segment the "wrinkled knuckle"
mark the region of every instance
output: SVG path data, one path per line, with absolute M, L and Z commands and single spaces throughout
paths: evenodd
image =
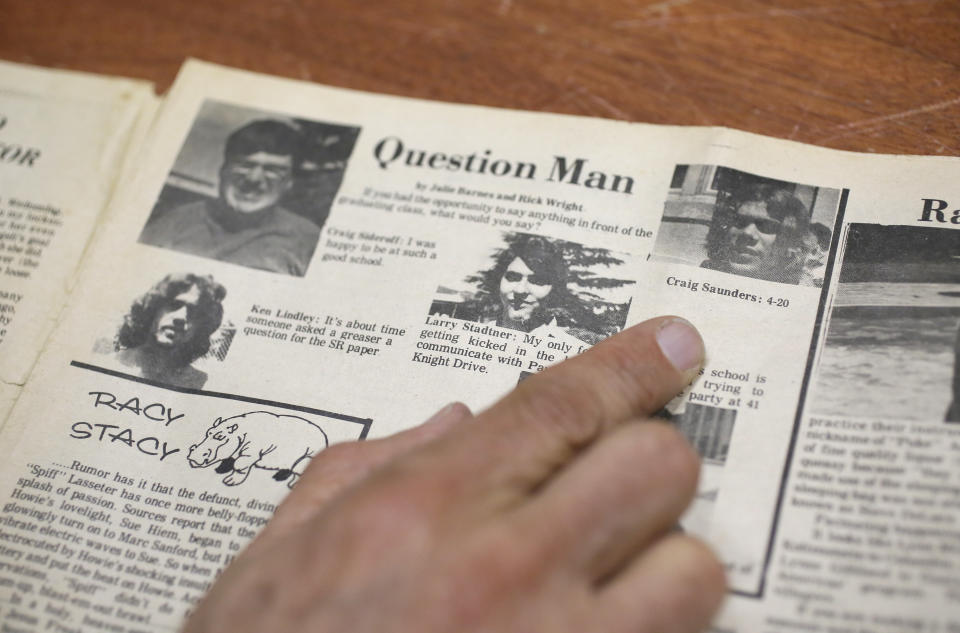
M 643 345 L 621 343 L 610 348 L 605 355 L 606 365 L 609 369 L 618 373 L 632 376 L 637 375 L 639 370 L 650 367 L 654 360 L 651 356 L 649 346 Z
M 512 586 L 528 584 L 543 571 L 545 558 L 538 549 L 525 542 L 513 531 L 500 526 L 494 526 L 478 536 L 462 557 L 460 571 L 474 582 L 479 582 L 486 589 L 485 594 L 505 590 Z
M 561 377 L 550 374 L 544 374 L 540 380 L 532 380 L 528 383 L 521 384 L 517 392 L 521 398 L 520 403 L 525 408 L 527 413 L 533 416 L 549 415 L 555 413 L 561 408 L 560 403 L 569 397 L 568 388 Z
M 536 388 L 523 392 L 520 404 L 524 410 L 524 418 L 532 421 L 552 436 L 562 438 L 571 444 L 576 445 L 593 437 L 596 431 L 595 425 L 590 423 L 592 418 L 588 412 L 597 408 L 601 404 L 595 392 L 588 390 L 581 390 L 577 392 L 563 380 L 554 379 L 542 381 Z
M 663 390 L 657 380 L 653 379 L 656 374 L 650 372 L 650 359 L 644 351 L 634 346 L 622 345 L 614 345 L 609 348 L 603 357 L 603 362 L 599 369 L 609 375 L 609 379 L 604 383 L 619 392 L 621 398 L 625 399 L 638 406 L 659 399 Z
M 519 544 L 515 534 L 511 535 L 495 526 L 488 525 L 486 529 L 470 534 L 468 538 L 461 539 L 455 548 L 448 548 L 438 575 L 442 577 L 446 599 L 436 601 L 436 614 L 445 625 L 442 630 L 464 630 L 489 617 L 491 610 L 497 608 L 519 592 L 527 592 L 536 582 L 537 568 L 531 560 L 530 549 Z
M 637 415 L 648 413 L 660 407 L 666 400 L 666 393 L 673 393 L 674 390 L 668 390 L 654 380 L 650 374 L 642 376 L 621 374 L 621 379 L 616 383 L 625 396 L 630 398 L 631 402 L 630 410 L 632 414 Z
M 429 524 L 428 514 L 414 495 L 404 494 L 404 490 L 396 490 L 391 486 L 386 489 L 369 492 L 354 500 L 347 511 L 339 513 L 335 519 L 349 532 L 359 535 L 363 535 L 366 542 L 388 541 L 395 542 L 401 538 L 417 539 L 423 535 Z

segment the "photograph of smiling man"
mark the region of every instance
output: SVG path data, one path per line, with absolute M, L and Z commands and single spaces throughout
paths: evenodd
M 678 165 L 675 169 L 653 255 L 656 260 L 692 265 L 745 277 L 803 286 L 821 286 L 841 190 L 775 180 L 724 167 L 704 165 Z
M 206 102 L 197 117 L 139 240 L 141 243 L 244 266 L 288 275 L 303 276 L 308 267 L 358 133 L 358 128 L 285 117 L 216 102 Z

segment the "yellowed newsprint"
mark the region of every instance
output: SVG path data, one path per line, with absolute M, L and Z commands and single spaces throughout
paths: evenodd
M 960 293 L 960 159 L 850 154 L 723 129 L 667 127 L 437 103 L 359 93 L 188 62 L 111 197 L 113 168 L 79 175 L 86 162 L 121 155 L 113 130 L 134 125 L 134 114 L 108 116 L 88 103 L 89 124 L 37 115 L 21 135 L 19 116 L 65 105 L 0 92 L 0 142 L 42 149 L 34 168 L 0 160 L 4 187 L 21 187 L 8 173 L 38 174 L 47 161 L 56 168 L 26 192 L 0 191 L 0 241 L 23 216 L 65 217 L 70 202 L 110 200 L 91 242 L 78 234 L 69 257 L 37 290 L 22 290 L 19 277 L 0 277 L 0 304 L 32 317 L 6 334 L 0 358 L 5 384 L 27 382 L 0 437 L 0 617 L 11 631 L 170 631 L 262 525 L 314 455 L 333 443 L 387 435 L 418 423 L 452 399 L 481 410 L 527 377 L 651 316 L 675 312 L 694 322 L 706 340 L 709 358 L 701 376 L 659 413 L 688 437 L 704 461 L 698 496 L 681 525 L 711 543 L 726 565 L 731 592 L 714 632 L 863 631 L 886 633 L 960 631 L 960 433 L 955 366 Z M 56 301 L 86 247 L 61 320 L 48 338 L 57 309 L 28 308 L 28 293 Z M 22 254 L 1 250 L 6 266 L 22 266 Z

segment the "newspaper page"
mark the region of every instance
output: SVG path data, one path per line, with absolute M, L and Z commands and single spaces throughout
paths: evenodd
M 59 313 L 72 277 L 98 217 L 108 199 L 132 139 L 143 132 L 156 104 L 151 85 L 145 82 L 42 69 L 0 61 L 0 426 L 6 417 Z
M 709 541 L 726 565 L 731 593 L 714 631 L 960 631 L 960 439 L 954 413 L 960 202 L 957 159 L 855 155 L 716 128 L 666 127 L 436 103 L 358 93 L 189 62 L 172 88 L 138 163 L 117 193 L 83 264 L 77 290 L 0 439 L 0 496 L 0 614 L 17 630 L 173 631 L 218 574 L 265 522 L 311 457 L 333 443 L 386 435 L 418 423 L 453 399 L 480 410 L 529 376 L 645 318 L 673 312 L 691 319 L 704 336 L 709 356 L 701 376 L 659 413 L 688 437 L 704 460 L 699 493 L 681 526 Z

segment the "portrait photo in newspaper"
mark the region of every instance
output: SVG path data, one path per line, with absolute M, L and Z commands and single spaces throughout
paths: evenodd
M 737 415 L 736 409 L 732 409 L 686 402 L 682 402 L 680 407 L 672 410 L 664 408 L 655 414 L 656 417 L 672 424 L 686 437 L 690 444 L 697 452 L 705 464 L 721 466 L 726 463 Z
M 745 277 L 801 286 L 822 287 L 832 233 L 841 194 L 841 190 L 781 181 L 716 165 L 677 165 L 674 170 L 653 252 L 655 261 L 685 264 Z
M 191 389 L 201 389 L 207 382 L 208 372 L 200 367 L 225 360 L 236 331 L 231 322 L 224 322 L 223 303 L 227 290 L 210 276 L 187 273 L 173 273 L 165 276 L 132 301 L 127 312 L 122 317 L 112 339 L 104 337 L 95 343 L 93 351 L 103 356 L 107 364 L 125 373 L 160 384 Z
M 685 530 L 698 534 L 707 534 L 718 496 L 721 492 L 723 473 L 728 457 L 737 416 L 737 409 L 692 403 L 679 399 L 653 414 L 652 418 L 661 420 L 673 426 L 684 436 L 701 459 L 701 468 L 696 497 L 679 523 Z
M 954 230 L 911 226 L 851 224 L 846 234 L 839 279 L 809 407 L 814 414 L 960 423 L 960 391 L 958 323 L 960 319 L 960 235 Z
M 491 240 L 474 240 L 480 248 L 459 258 L 456 267 L 461 276 L 452 276 L 439 286 L 430 308 L 430 315 L 440 315 L 555 338 L 574 338 L 578 343 L 592 345 L 624 328 L 631 300 L 631 288 L 635 281 L 622 276 L 626 255 L 563 240 L 526 233 L 491 233 Z
M 139 238 L 141 243 L 248 267 L 287 275 L 302 276 L 306 273 L 359 132 L 360 128 L 285 116 L 207 99 L 200 109 Z

